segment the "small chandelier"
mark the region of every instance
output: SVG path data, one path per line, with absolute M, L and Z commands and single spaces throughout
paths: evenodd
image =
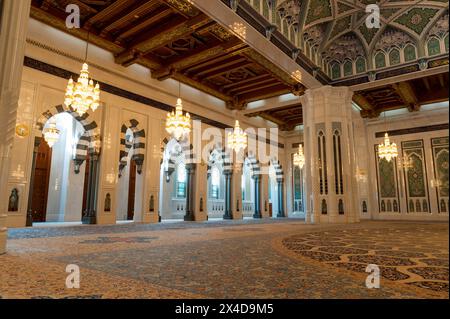
M 247 134 L 240 128 L 238 119 L 235 123 L 234 131 L 228 133 L 228 140 L 227 145 L 228 143 L 228 148 L 233 149 L 237 154 L 242 148 L 242 150 L 246 148 L 247 146 Z
M 179 81 L 179 97 L 177 100 L 175 111 L 170 112 L 167 114 L 166 127 L 166 131 L 177 140 L 179 141 L 185 137 L 188 136 L 191 131 L 190 113 L 186 113 L 186 115 L 183 115 L 182 101 L 181 97 L 181 84 Z
M 301 144 L 299 146 L 298 152 L 294 154 L 293 162 L 295 166 L 297 166 L 301 169 L 302 169 L 305 163 L 305 159 L 303 151 L 303 148 Z
M 379 144 L 378 147 L 378 155 L 380 159 L 386 159 L 390 163 L 391 159 L 396 158 L 398 155 L 397 147 L 396 143 L 390 143 L 390 140 L 387 132 L 386 131 L 384 139 L 384 143 Z
M 66 89 L 65 98 L 64 102 L 66 106 L 71 107 L 82 117 L 90 108 L 93 112 L 98 108 L 100 99 L 100 87 L 98 83 L 94 84 L 93 80 L 89 78 L 88 64 L 86 63 L 88 55 L 89 33 L 88 34 L 86 45 L 85 62 L 83 63 L 79 78 L 78 78 L 76 83 L 70 78 Z
M 43 129 L 43 133 L 45 141 L 46 141 L 50 148 L 52 148 L 55 143 L 59 140 L 60 135 L 60 131 L 56 126 L 56 119 L 52 118 L 51 118 L 48 123 L 47 127 Z

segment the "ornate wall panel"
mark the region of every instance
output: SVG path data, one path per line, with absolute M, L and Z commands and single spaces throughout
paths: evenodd
M 444 137 L 440 138 L 435 138 L 431 139 L 432 150 L 434 166 L 434 180 L 438 182 L 433 186 L 435 186 L 438 204 L 439 213 L 448 213 L 449 209 L 449 137 Z
M 378 197 L 379 205 L 379 213 L 391 212 L 400 213 L 400 204 L 399 197 L 398 186 L 397 163 L 395 158 L 389 162 L 384 159 L 380 159 L 378 156 L 378 148 L 375 144 L 375 157 L 377 172 Z
M 303 196 L 304 191 L 303 188 L 303 173 L 301 169 L 297 166 L 293 164 L 293 153 L 292 155 L 291 161 L 292 165 L 292 170 L 293 200 L 293 209 L 295 212 L 304 211 Z
M 429 213 L 430 211 L 428 188 L 426 169 L 426 164 L 423 140 L 416 140 L 412 141 L 406 141 L 401 143 L 402 149 L 403 160 L 410 164 L 403 167 L 406 189 L 407 211 L 410 213 Z

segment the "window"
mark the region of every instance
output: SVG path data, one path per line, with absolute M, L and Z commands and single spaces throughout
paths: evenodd
M 351 61 L 347 60 L 344 64 L 344 76 L 349 76 L 353 74 L 353 66 Z
M 386 66 L 385 55 L 383 52 L 378 52 L 375 56 L 375 64 L 376 68 L 381 68 Z
M 408 44 L 404 49 L 404 54 L 406 63 L 407 62 L 412 61 L 416 59 L 416 53 L 415 48 L 412 44 Z
M 186 172 L 185 165 L 183 164 L 179 164 L 177 168 L 177 172 L 176 189 L 176 197 L 179 198 L 185 198 L 186 196 Z
M 438 39 L 436 38 L 431 38 L 428 42 L 427 46 L 428 48 L 428 55 L 431 56 L 436 55 L 440 53 L 440 43 Z
M 331 75 L 332 79 L 336 79 L 341 77 L 341 75 L 340 64 L 336 63 L 334 63 L 331 68 Z
M 400 63 L 400 53 L 398 49 L 392 49 L 389 54 L 389 60 L 390 65 L 395 65 Z
M 365 59 L 362 57 L 358 57 L 356 61 L 356 72 L 358 73 L 362 73 L 366 71 L 366 66 Z
M 210 197 L 214 199 L 219 199 L 220 181 L 220 173 L 218 168 L 217 167 L 213 167 L 211 171 L 211 186 Z

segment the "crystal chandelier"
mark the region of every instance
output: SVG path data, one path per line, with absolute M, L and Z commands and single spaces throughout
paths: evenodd
M 378 155 L 380 159 L 386 159 L 390 163 L 391 159 L 396 158 L 398 155 L 397 147 L 396 143 L 390 143 L 390 140 L 387 132 L 386 131 L 384 139 L 384 143 L 379 144 L 378 147 Z
M 52 118 L 48 121 L 48 125 L 43 131 L 44 138 L 51 149 L 55 143 L 59 140 L 60 135 L 60 131 L 56 126 L 56 119 Z
M 397 147 L 396 143 L 390 143 L 390 140 L 387 131 L 387 123 L 386 126 L 386 132 L 384 138 L 384 143 L 379 144 L 378 147 L 378 155 L 380 159 L 384 159 L 389 162 L 394 158 L 396 158 L 398 155 Z M 385 113 L 385 124 L 386 122 L 386 111 Z
M 303 151 L 303 148 L 301 144 L 299 146 L 298 152 L 294 154 L 293 162 L 295 166 L 297 166 L 301 169 L 302 169 L 305 163 L 305 159 Z
M 86 63 L 87 59 L 89 39 L 89 32 L 86 46 L 85 63 L 83 63 L 79 78 L 78 78 L 76 84 L 71 77 L 66 88 L 65 98 L 64 102 L 66 106 L 71 107 L 82 117 L 90 108 L 93 112 L 98 108 L 99 104 L 100 92 L 100 87 L 98 83 L 94 84 L 93 80 L 89 78 L 88 64 Z
M 183 115 L 182 102 L 181 98 L 178 97 L 175 111 L 170 112 L 167 114 L 166 127 L 166 131 L 171 135 L 178 141 L 187 136 L 191 131 L 191 125 L 189 112 L 185 114 L 187 115 Z
M 228 148 L 232 149 L 238 153 L 242 148 L 242 150 L 246 148 L 247 146 L 247 134 L 240 128 L 238 119 L 237 121 L 236 119 L 235 126 L 233 132 L 229 132 L 228 135 L 228 140 L 227 145 L 228 143 Z

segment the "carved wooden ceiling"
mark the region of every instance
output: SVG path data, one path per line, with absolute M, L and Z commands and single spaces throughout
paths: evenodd
M 304 124 L 303 123 L 302 106 L 299 102 L 299 104 L 290 105 L 278 108 L 271 109 L 269 110 L 259 111 L 252 113 L 246 114 L 246 116 L 251 117 L 258 116 L 277 124 L 279 129 L 283 131 L 289 131 L 293 130 L 298 125 Z
M 354 101 L 362 108 L 361 115 L 364 117 L 377 117 L 384 111 L 402 108 L 408 108 L 410 112 L 418 111 L 422 105 L 438 102 L 447 101 L 449 97 L 449 73 L 440 73 L 442 74 L 433 75 L 383 86 L 355 92 Z
M 228 109 L 243 109 L 249 102 L 293 92 L 301 95 L 305 87 L 241 41 L 237 35 L 230 32 L 218 24 L 212 19 L 184 0 L 107 0 L 101 1 L 79 0 L 32 0 L 31 17 L 82 39 L 86 40 L 89 32 L 90 42 L 114 54 L 116 63 L 126 66 L 140 64 L 150 69 L 152 77 L 161 80 L 172 78 L 216 97 L 226 102 Z M 65 9 L 68 4 L 75 4 L 80 7 L 81 29 L 67 29 L 65 23 L 67 15 Z

